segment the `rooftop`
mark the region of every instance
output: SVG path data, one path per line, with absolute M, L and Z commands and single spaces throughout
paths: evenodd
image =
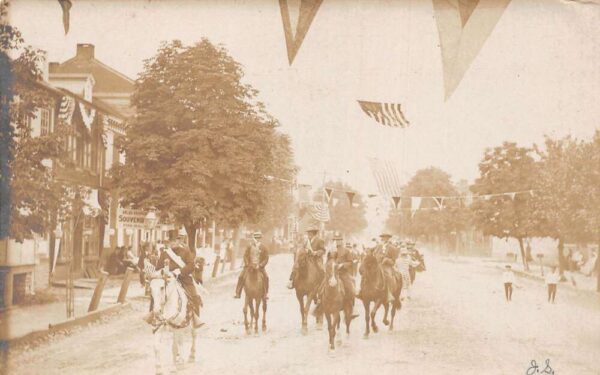
M 129 93 L 133 92 L 134 81 L 130 78 L 99 61 L 95 57 L 94 44 L 77 44 L 76 56 L 62 63 L 49 63 L 49 74 L 92 74 L 95 80 L 95 84 L 93 89 L 94 93 Z

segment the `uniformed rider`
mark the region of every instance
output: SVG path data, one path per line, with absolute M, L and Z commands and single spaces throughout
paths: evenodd
M 324 274 L 324 270 L 323 257 L 325 253 L 325 243 L 318 235 L 319 230 L 315 227 L 310 227 L 306 230 L 308 237 L 302 249 L 299 249 L 296 254 L 293 268 L 289 278 L 288 287 L 289 289 L 293 289 L 295 284 L 298 271 L 298 263 L 297 261 L 299 252 L 303 251 L 307 253 L 312 259 L 318 267 L 321 273 Z
M 244 283 L 247 273 L 250 268 L 256 268 L 263 274 L 265 289 L 265 298 L 268 299 L 269 281 L 265 268 L 269 260 L 269 255 L 266 246 L 261 241 L 262 233 L 259 231 L 253 233 L 253 241 L 246 249 L 244 255 L 244 267 L 238 279 L 234 298 L 240 298 Z
M 196 286 L 193 279 L 193 272 L 195 268 L 195 255 L 181 242 L 177 241 L 173 241 L 166 247 L 163 250 L 158 261 L 156 269 L 158 271 L 163 270 L 176 276 L 186 293 L 193 307 L 193 324 L 194 328 L 200 328 L 203 324 L 199 319 L 201 299 L 197 292 Z
M 374 250 L 374 255 L 383 268 L 386 280 L 386 287 L 389 301 L 394 299 L 390 289 L 390 285 L 394 280 L 394 278 L 398 279 L 399 277 L 395 268 L 395 263 L 399 256 L 399 249 L 392 244 L 391 241 L 392 236 L 387 233 L 380 234 L 381 242 Z

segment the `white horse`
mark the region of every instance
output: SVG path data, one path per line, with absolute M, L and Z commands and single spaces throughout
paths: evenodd
M 183 341 L 183 331 L 190 326 L 192 341 L 188 362 L 193 363 L 196 357 L 196 331 L 191 323 L 193 313 L 188 308 L 188 298 L 182 286 L 171 273 L 160 271 L 150 275 L 150 290 L 154 302 L 152 310 L 152 320 L 154 339 L 154 346 L 156 365 L 156 374 L 162 374 L 162 358 L 161 353 L 163 345 L 161 344 L 164 338 L 164 334 L 170 333 L 172 337 L 172 349 L 173 363 L 175 367 L 175 371 L 183 367 L 184 361 L 182 357 Z

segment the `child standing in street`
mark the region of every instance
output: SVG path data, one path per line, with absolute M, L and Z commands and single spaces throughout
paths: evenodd
M 560 277 L 556 267 L 553 267 L 551 272 L 546 275 L 546 281 L 548 293 L 548 303 L 550 303 L 554 304 L 555 297 L 557 289 L 557 285 Z
M 509 302 L 512 300 L 512 294 L 514 279 L 514 274 L 512 270 L 510 265 L 506 265 L 505 270 L 503 274 L 503 279 L 505 294 L 506 301 Z

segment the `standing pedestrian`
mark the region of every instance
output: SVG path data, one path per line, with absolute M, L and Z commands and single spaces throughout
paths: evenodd
M 554 303 L 555 298 L 557 289 L 557 285 L 559 281 L 560 277 L 558 272 L 557 267 L 553 267 L 551 272 L 549 272 L 546 276 L 546 280 L 548 295 L 548 303 Z
M 514 280 L 514 274 L 511 268 L 511 265 L 505 265 L 505 270 L 503 274 L 503 279 L 505 294 L 506 301 L 509 302 L 512 300 L 512 295 Z

